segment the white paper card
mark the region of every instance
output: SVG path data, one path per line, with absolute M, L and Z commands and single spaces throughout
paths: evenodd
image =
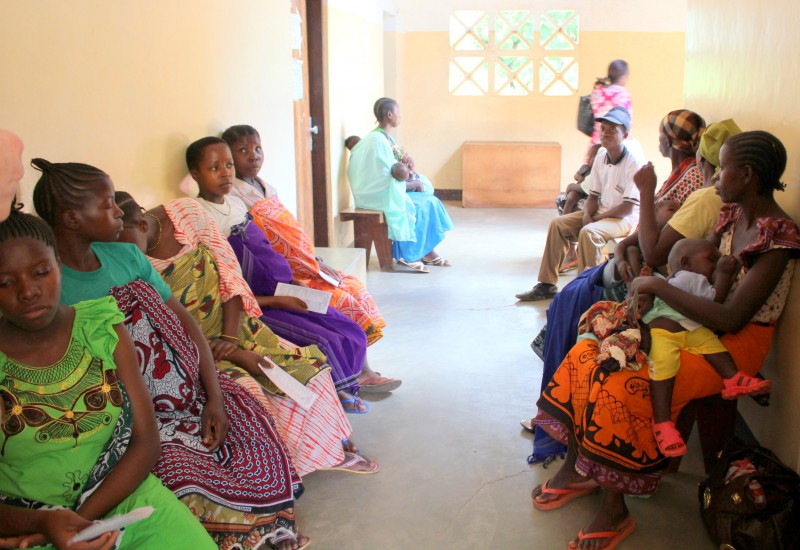
M 267 357 L 263 357 L 267 362 L 272 365 L 272 368 L 261 367 L 262 372 L 268 378 L 282 391 L 304 409 L 308 411 L 311 407 L 317 398 L 317 395 L 273 362 Z
M 336 279 L 328 274 L 322 269 L 320 269 L 319 272 L 320 277 L 327 282 L 335 287 L 339 286 L 340 281 Z
M 275 296 L 290 296 L 299 298 L 305 302 L 309 310 L 317 313 L 326 314 L 332 295 L 331 293 L 315 289 L 283 283 L 278 283 L 275 292 Z
M 133 510 L 126 514 L 113 517 L 106 520 L 97 521 L 88 527 L 82 530 L 67 543 L 70 545 L 77 542 L 92 540 L 109 531 L 116 531 L 122 528 L 149 517 L 154 512 L 154 508 L 149 506 L 145 506 Z

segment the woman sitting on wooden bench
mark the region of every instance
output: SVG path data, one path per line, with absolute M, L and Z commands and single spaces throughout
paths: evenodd
M 398 102 L 389 98 L 381 98 L 373 105 L 378 127 L 353 146 L 348 167 L 348 175 L 356 207 L 383 211 L 388 225 L 393 255 L 399 263 L 419 272 L 428 273 L 426 265 L 449 266 L 449 262 L 436 252 L 435 248 L 444 238 L 445 232 L 453 228 L 453 223 L 439 199 L 433 195 L 433 187 L 428 179 L 414 171 L 414 162 L 390 134 L 391 129 L 398 126 L 400 118 Z M 403 182 L 392 177 L 392 165 L 400 161 L 408 166 L 412 176 Z

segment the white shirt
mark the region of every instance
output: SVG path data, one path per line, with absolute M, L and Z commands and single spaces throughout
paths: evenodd
M 633 204 L 633 210 L 625 219 L 634 227 L 638 224 L 639 210 L 639 192 L 633 181 L 633 176 L 644 163 L 643 159 L 637 157 L 626 148 L 622 157 L 617 163 L 612 163 L 605 148 L 600 148 L 595 159 L 589 179 L 589 193 L 598 198 L 598 213 L 602 214 L 624 202 L 629 202 Z
M 247 208 L 242 200 L 236 197 L 225 196 L 223 205 L 207 201 L 199 196 L 194 198 L 214 219 L 217 223 L 221 232 L 227 237 L 231 235 L 231 228 L 244 222 L 247 218 Z
M 692 295 L 712 300 L 716 298 L 716 291 L 709 281 L 704 275 L 685 270 L 677 273 L 667 281 L 669 284 L 686 292 Z M 690 319 L 686 318 L 678 323 L 689 331 L 693 331 L 704 325 Z

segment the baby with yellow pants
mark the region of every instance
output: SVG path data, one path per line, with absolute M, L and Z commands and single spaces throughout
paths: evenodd
M 667 457 L 680 456 L 686 454 L 686 445 L 671 419 L 671 404 L 675 378 L 680 367 L 680 352 L 684 351 L 703 356 L 723 379 L 722 397 L 728 399 L 769 392 L 772 382 L 750 376 L 738 370 L 731 356 L 712 330 L 684 316 L 656 297 L 651 308 L 642 316 L 642 321 L 650 327 L 651 334 L 650 363 L 651 395 L 654 417 L 653 431 L 660 451 Z M 668 263 L 672 274 L 668 283 L 690 294 L 723 303 L 728 294 L 739 267 L 737 261 L 731 256 L 721 256 L 711 241 L 701 239 L 682 239 L 676 243 L 670 253 Z

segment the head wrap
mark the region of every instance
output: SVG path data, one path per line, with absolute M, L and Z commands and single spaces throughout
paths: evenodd
M 702 135 L 705 130 L 706 125 L 704 120 L 701 116 L 694 112 L 689 110 L 682 109 L 670 112 L 662 121 L 660 126 L 661 132 L 665 134 L 669 139 L 672 148 L 684 152 L 694 154 L 697 150 Z
M 725 141 L 731 136 L 741 133 L 741 130 L 735 122 L 731 119 L 727 119 L 722 121 L 711 124 L 703 135 L 700 141 L 699 150 L 701 156 L 718 170 L 719 168 L 719 156 L 720 150 Z

